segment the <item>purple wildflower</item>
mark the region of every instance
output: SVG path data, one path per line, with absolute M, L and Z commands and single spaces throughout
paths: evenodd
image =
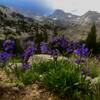
M 35 50 L 35 46 L 33 42 L 29 42 L 25 51 L 22 55 L 22 64 L 23 62 L 22 67 L 25 68 L 23 67 L 28 67 L 29 64 L 28 63 L 29 58 L 32 56 L 33 56 L 33 53 L 34 55 L 36 48 Z
M 66 52 L 68 53 L 72 53 L 73 51 L 73 49 L 71 48 L 66 48 Z
M 27 62 L 29 60 L 30 56 L 32 56 L 33 55 L 35 51 L 34 47 L 31 47 L 27 48 L 25 52 L 22 54 L 23 62 Z
M 59 50 L 57 49 L 52 49 L 54 50 L 50 50 L 49 53 L 52 57 L 60 55 L 59 54 Z
M 12 40 L 5 40 L 3 43 L 3 47 L 4 51 L 8 52 L 8 51 L 13 49 L 14 47 L 14 41 Z
M 52 56 L 50 57 L 53 57 L 55 61 L 56 61 L 59 54 L 59 50 L 57 49 L 52 49 L 54 50 L 50 50 L 48 53 Z
M 30 67 L 29 63 L 22 63 L 22 69 L 25 70 L 29 69 Z
M 47 43 L 43 42 L 41 42 L 40 47 L 41 53 L 45 54 L 46 53 L 48 52 Z
M 64 49 L 66 49 L 68 45 L 68 41 L 69 42 L 63 35 L 61 38 L 61 42 L 60 40 L 61 44 L 61 47 Z
M 4 65 L 8 62 L 7 61 L 8 58 L 13 56 L 13 55 L 6 52 L 2 52 L 1 54 L 0 52 L 0 64 Z
M 85 44 L 84 43 L 81 47 L 75 50 L 74 51 L 75 54 L 85 57 L 88 56 L 88 48 L 85 48 Z
M 51 42 L 54 43 L 58 42 L 59 41 L 59 37 L 57 36 L 53 36 Z

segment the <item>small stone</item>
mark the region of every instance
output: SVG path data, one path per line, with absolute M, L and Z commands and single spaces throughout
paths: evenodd
M 20 91 L 18 87 L 12 87 L 12 90 L 16 92 L 19 92 Z

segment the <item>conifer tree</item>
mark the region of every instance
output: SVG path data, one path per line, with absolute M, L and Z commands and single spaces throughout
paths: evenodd
M 96 28 L 95 24 L 93 24 L 87 38 L 86 43 L 89 50 L 92 50 L 92 52 L 95 52 L 96 46 Z

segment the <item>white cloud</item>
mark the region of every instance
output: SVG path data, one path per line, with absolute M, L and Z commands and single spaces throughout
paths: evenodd
M 49 3 L 53 9 L 62 9 L 68 12 L 72 12 L 76 14 L 82 14 L 89 10 L 99 11 L 100 13 L 100 0 L 48 0 L 44 0 L 47 2 L 48 1 L 48 5 Z

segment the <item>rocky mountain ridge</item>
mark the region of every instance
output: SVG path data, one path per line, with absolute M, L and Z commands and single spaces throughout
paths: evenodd
M 95 11 L 89 11 L 84 14 L 81 16 L 74 15 L 70 13 L 65 12 L 61 10 L 56 10 L 53 14 L 49 16 L 50 18 L 56 22 L 60 22 L 60 24 L 65 26 L 66 28 L 66 32 L 74 34 L 72 33 L 78 33 L 83 34 L 83 35 L 88 33 L 92 24 L 95 23 L 97 28 L 97 34 L 100 34 L 100 13 Z
M 52 34 L 52 31 L 53 33 L 55 27 L 58 29 L 56 30 L 65 34 L 83 34 L 83 35 L 88 33 L 93 22 L 94 23 L 95 23 L 97 27 L 97 34 L 100 34 L 100 13 L 99 13 L 95 11 L 89 11 L 84 14 L 85 15 L 79 16 L 69 13 L 67 13 L 63 11 L 58 9 L 59 10 L 54 11 L 51 15 L 47 16 L 44 16 L 34 15 L 33 18 L 26 17 L 22 14 L 16 11 L 5 6 L 0 5 L 0 35 L 12 32 L 13 33 L 17 36 L 15 37 L 25 37 L 32 36 L 35 32 L 36 34 L 36 28 L 38 28 L 40 32 L 44 29 L 47 28 L 47 30 L 46 31 Z

